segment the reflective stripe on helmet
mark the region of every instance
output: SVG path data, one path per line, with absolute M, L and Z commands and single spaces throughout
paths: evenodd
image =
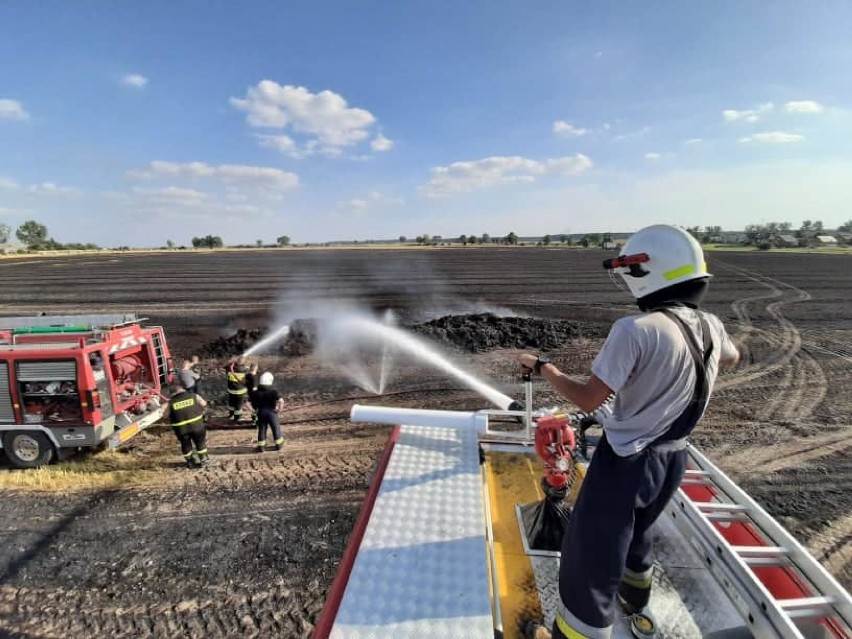
M 687 264 L 668 271 L 663 274 L 664 280 L 671 280 L 695 273 L 699 271 L 694 264 Z M 706 273 L 707 271 L 706 263 L 702 263 L 702 266 L 699 272 Z

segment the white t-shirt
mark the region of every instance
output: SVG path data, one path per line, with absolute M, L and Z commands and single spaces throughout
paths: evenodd
M 650 312 L 623 317 L 615 322 L 602 349 L 593 363 L 592 372 L 616 393 L 615 400 L 599 409 L 598 415 L 613 449 L 619 456 L 628 456 L 639 452 L 666 430 L 688 405 L 696 383 L 695 365 L 685 338 L 673 320 L 658 312 Z M 706 373 L 711 393 L 717 375 L 720 360 L 736 357 L 737 351 L 720 321 L 715 315 L 685 307 L 671 307 L 672 311 L 685 321 L 696 337 L 700 349 L 703 345 L 702 330 L 697 314 L 702 312 L 710 329 L 713 348 Z

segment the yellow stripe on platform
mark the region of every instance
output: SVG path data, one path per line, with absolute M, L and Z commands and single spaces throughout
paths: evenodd
M 118 440 L 122 442 L 126 441 L 140 431 L 140 427 L 138 421 L 129 426 L 119 432 L 118 436 Z
M 542 615 L 538 593 L 531 564 L 523 548 L 515 506 L 538 501 L 545 496 L 538 485 L 542 475 L 541 466 L 534 455 L 494 452 L 485 453 L 485 474 L 488 484 L 494 544 L 496 578 L 503 625 L 504 639 L 523 639 L 518 626 L 521 619 L 540 619 Z
M 504 639 L 523 639 L 519 624 L 528 619 L 541 620 L 543 616 L 539 594 L 530 560 L 524 551 L 516 509 L 516 505 L 534 503 L 545 498 L 540 483 L 542 476 L 542 464 L 534 454 L 512 453 L 489 451 L 485 453 L 484 471 L 488 487 L 491 521 L 494 543 L 496 581 L 501 612 Z M 567 501 L 573 505 L 586 470 L 582 466 L 576 465 L 577 479 L 568 494 Z

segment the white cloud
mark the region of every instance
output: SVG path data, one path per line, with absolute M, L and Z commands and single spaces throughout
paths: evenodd
M 382 152 L 390 150 L 393 146 L 394 142 L 386 137 L 380 132 L 370 143 L 372 149 L 378 152 Z
M 288 136 L 283 135 L 259 135 L 260 143 L 262 147 L 274 149 L 292 157 L 299 159 L 303 156 L 294 140 Z
M 233 221 L 241 221 L 248 215 L 270 215 L 274 211 L 257 203 L 247 202 L 231 203 L 229 197 L 222 198 L 219 194 L 188 188 L 173 186 L 159 188 L 135 187 L 129 192 L 121 192 L 107 191 L 100 194 L 102 198 L 112 204 L 120 203 L 123 210 L 139 215 L 170 217 L 180 220 L 183 216 L 216 220 L 227 219 Z
M 590 132 L 588 129 L 574 126 L 566 121 L 558 120 L 553 123 L 552 129 L 554 133 L 567 136 L 582 136 Z
M 692 138 L 685 140 L 684 144 L 691 145 L 698 144 L 702 142 L 704 140 L 701 138 Z
M 278 190 L 288 190 L 296 188 L 299 184 L 299 179 L 297 175 L 277 168 L 240 165 L 222 165 L 214 166 L 201 162 L 180 163 L 164 161 L 152 161 L 146 171 L 128 171 L 127 176 L 136 179 L 152 179 L 181 177 L 192 179 L 212 179 L 228 185 L 257 185 Z
M 648 126 L 644 126 L 639 130 L 618 135 L 614 137 L 614 141 L 621 141 L 630 139 L 643 137 L 650 133 L 652 127 Z
M 546 160 L 544 164 L 544 169 L 542 172 L 546 174 L 565 175 L 569 176 L 578 175 L 584 172 L 593 166 L 593 164 L 589 157 L 582 154 L 577 154 L 574 156 L 567 156 L 559 158 Z
M 16 181 L 8 177 L 0 176 L 0 190 L 13 191 L 19 191 L 26 194 L 35 195 L 66 195 L 80 193 L 79 189 L 73 187 L 61 186 L 51 181 L 47 181 L 25 185 L 21 185 Z
M 171 186 L 162 188 L 152 188 L 134 187 L 133 193 L 155 200 L 159 200 L 175 204 L 195 206 L 200 204 L 212 197 L 208 194 L 194 189 Z
M 22 103 L 18 101 L 10 99 L 0 99 L 0 119 L 4 119 L 24 121 L 29 119 L 30 115 L 25 109 Z
M 149 82 L 148 78 L 139 74 L 128 74 L 123 77 L 121 81 L 124 85 L 140 89 L 145 87 Z
M 597 51 L 595 54 L 595 58 L 599 59 L 603 56 L 603 52 L 601 51 Z
M 80 191 L 74 187 L 60 186 L 53 182 L 46 181 L 28 186 L 27 190 L 31 193 L 37 194 L 58 195 L 66 195 L 78 193 Z
M 377 190 L 373 190 L 367 194 L 357 197 L 351 199 L 345 203 L 340 204 L 355 211 L 361 212 L 369 208 L 380 207 L 390 205 L 401 205 L 406 201 L 402 198 L 387 194 Z
M 742 121 L 750 123 L 754 123 L 761 119 L 764 115 L 774 110 L 774 105 L 771 101 L 760 105 L 753 109 L 741 110 L 727 109 L 722 112 L 723 117 L 726 122 L 735 122 Z
M 822 112 L 824 108 L 819 102 L 811 100 L 805 100 L 801 101 L 792 101 L 788 102 L 784 105 L 784 109 L 787 113 L 802 114 L 813 114 Z
M 660 159 L 662 157 L 660 153 L 654 152 L 647 152 L 649 153 L 645 153 L 644 158 L 648 160 L 653 161 Z
M 274 215 L 279 211 L 286 194 L 299 186 L 299 179 L 296 174 L 270 167 L 225 164 L 213 165 L 202 162 L 181 163 L 157 160 L 152 162 L 143 170 L 127 171 L 127 178 L 149 182 L 153 185 L 137 186 L 127 193 L 101 193 L 103 198 L 118 201 L 129 211 L 166 217 L 173 217 L 183 211 L 188 215 L 218 220 L 226 219 L 236 224 L 251 213 L 266 217 Z
M 538 161 L 518 156 L 494 156 L 475 161 L 457 162 L 445 167 L 436 167 L 432 169 L 432 178 L 429 182 L 418 187 L 418 191 L 429 197 L 438 197 L 467 192 L 502 184 L 534 182 L 537 177 L 549 174 L 558 175 L 579 175 L 594 165 L 586 155 L 578 154 L 573 156 Z
M 0 189 L 5 190 L 16 190 L 19 188 L 19 184 L 15 181 L 10 178 L 0 176 Z
M 282 85 L 270 80 L 262 80 L 255 86 L 249 88 L 245 98 L 231 98 L 230 103 L 238 109 L 246 112 L 249 125 L 253 127 L 279 129 L 286 129 L 291 135 L 299 135 L 300 141 L 293 143 L 298 147 L 295 152 L 302 157 L 317 154 L 333 157 L 342 155 L 344 149 L 359 144 L 370 137 L 370 129 L 377 119 L 367 110 L 348 106 L 347 101 L 339 94 L 326 90 L 314 94 L 304 87 Z M 377 138 L 379 146 L 386 145 L 389 141 L 380 134 Z M 285 152 L 293 156 L 293 151 L 288 148 Z
M 750 136 L 740 138 L 739 141 L 742 143 L 756 142 L 761 143 L 794 143 L 804 140 L 804 136 L 798 134 L 777 131 L 773 132 L 756 133 Z

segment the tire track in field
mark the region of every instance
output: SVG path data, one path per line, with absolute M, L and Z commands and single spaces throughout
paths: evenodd
M 725 466 L 733 468 L 760 468 L 762 473 L 772 473 L 793 466 L 799 466 L 804 463 L 817 460 L 852 448 L 852 429 L 845 429 L 840 432 L 835 431 L 828 433 L 806 438 L 795 438 L 768 445 L 764 445 L 758 449 L 749 447 L 726 455 Z
M 852 350 L 845 341 L 841 342 L 831 336 L 835 331 L 828 329 L 815 328 L 802 331 L 803 343 L 806 350 L 813 351 L 819 354 L 833 356 L 844 360 L 848 363 L 852 364 Z
M 828 390 L 827 378 L 821 366 L 811 355 L 802 350 L 802 336 L 798 327 L 784 316 L 782 310 L 785 305 L 810 300 L 812 296 L 807 291 L 770 277 L 722 263 L 723 267 L 767 288 L 767 293 L 747 296 L 734 301 L 730 306 L 742 325 L 736 336 L 746 343 L 752 338 L 761 339 L 773 349 L 768 358 L 725 377 L 718 382 L 717 389 L 741 386 L 779 372 L 782 377 L 769 401 L 755 417 L 767 421 L 774 419 L 789 421 L 805 418 L 811 415 L 824 399 Z M 756 328 L 749 312 L 749 303 L 768 301 L 762 309 L 778 324 L 778 332 Z
M 849 514 L 832 523 L 826 530 L 821 531 L 808 540 L 807 547 L 817 560 L 825 566 L 832 574 L 840 576 L 852 574 L 852 514 Z
M 722 266 L 768 289 L 767 293 L 747 296 L 734 301 L 730 306 L 740 322 L 740 328 L 734 336 L 747 340 L 753 335 L 758 336 L 773 345 L 777 350 L 770 359 L 753 366 L 748 366 L 719 382 L 718 389 L 755 380 L 779 369 L 789 362 L 801 349 L 801 338 L 797 329 L 778 309 L 785 304 L 811 299 L 807 292 L 744 269 L 727 265 Z M 762 307 L 779 324 L 780 335 L 754 326 L 748 307 L 750 303 L 765 300 L 777 300 L 766 304 Z M 792 300 L 783 298 L 785 292 L 784 287 L 794 292 Z

